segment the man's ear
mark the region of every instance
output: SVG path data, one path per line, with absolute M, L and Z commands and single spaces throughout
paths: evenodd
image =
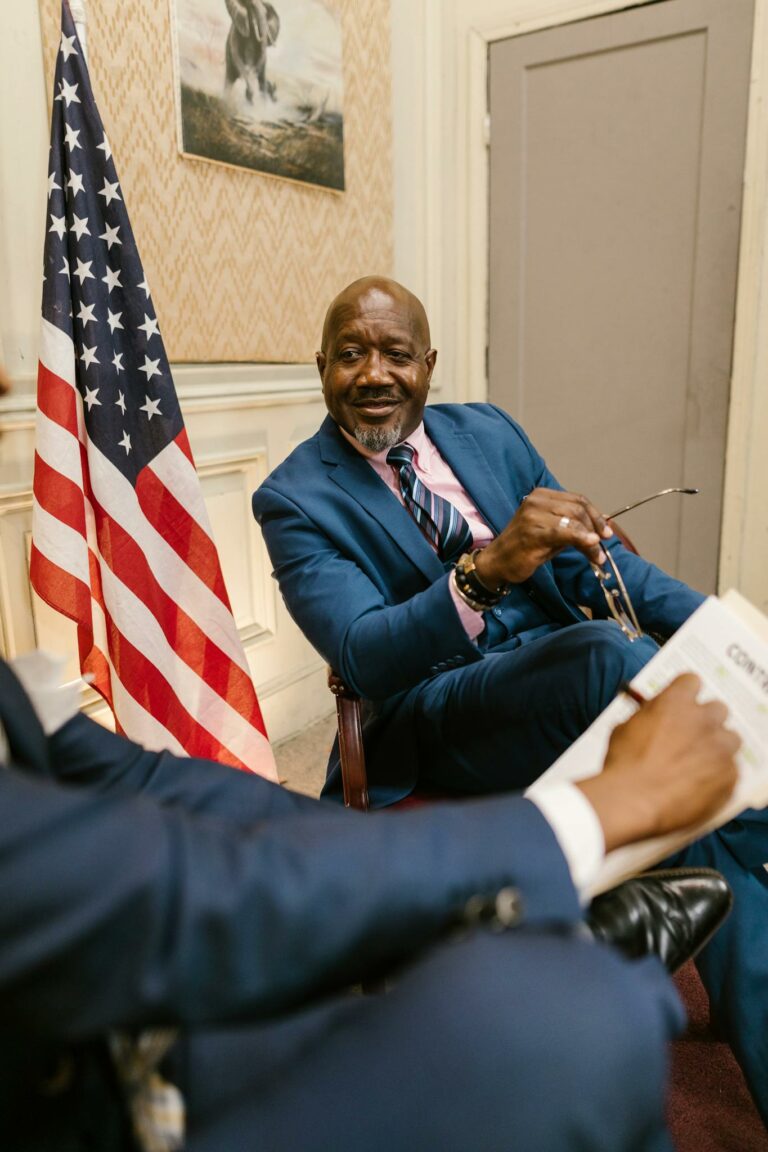
M 318 351 L 315 355 L 316 365 L 322 382 L 326 365 L 326 356 L 322 351 Z
M 425 357 L 425 361 L 427 369 L 427 382 L 430 384 L 437 358 L 437 350 L 431 348 L 427 350 Z

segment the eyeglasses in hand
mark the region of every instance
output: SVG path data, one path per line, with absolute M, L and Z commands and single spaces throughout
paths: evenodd
M 609 549 L 605 549 L 606 561 L 602 567 L 596 564 L 590 565 L 603 592 L 610 615 L 617 623 L 630 642 L 639 638 L 644 634 L 638 620 L 635 610 L 618 566 Z M 607 518 L 610 521 L 631 510 L 658 498 L 672 493 L 695 494 L 699 493 L 699 488 L 679 488 L 675 487 L 662 490 L 612 512 Z

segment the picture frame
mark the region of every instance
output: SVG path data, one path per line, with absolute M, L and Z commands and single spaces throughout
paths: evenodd
M 326 0 L 170 0 L 179 150 L 184 158 L 211 162 L 340 192 L 345 189 L 341 14 Z

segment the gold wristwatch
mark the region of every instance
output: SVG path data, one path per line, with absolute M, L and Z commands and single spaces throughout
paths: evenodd
M 454 568 L 456 589 L 460 596 L 473 610 L 482 612 L 497 605 L 509 591 L 510 584 L 499 585 L 495 590 L 488 589 L 481 581 L 476 568 L 476 558 L 481 549 L 476 549 L 469 553 L 462 553 Z

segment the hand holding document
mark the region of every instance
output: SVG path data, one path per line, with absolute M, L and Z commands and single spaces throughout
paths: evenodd
M 700 700 L 721 700 L 729 710 L 729 724 L 742 740 L 737 756 L 738 776 L 736 786 L 715 812 L 704 821 L 680 830 L 609 851 L 591 892 L 592 896 L 607 889 L 629 876 L 655 864 L 679 848 L 733 818 L 748 807 L 762 807 L 768 804 L 768 620 L 736 592 L 729 592 L 721 599 L 711 597 L 703 604 L 633 680 L 631 688 L 643 698 L 652 698 L 683 672 L 695 672 L 701 681 Z M 606 756 L 612 731 L 635 712 L 639 705 L 624 692 L 602 713 L 584 734 L 550 767 L 542 779 L 584 780 L 598 774 Z

